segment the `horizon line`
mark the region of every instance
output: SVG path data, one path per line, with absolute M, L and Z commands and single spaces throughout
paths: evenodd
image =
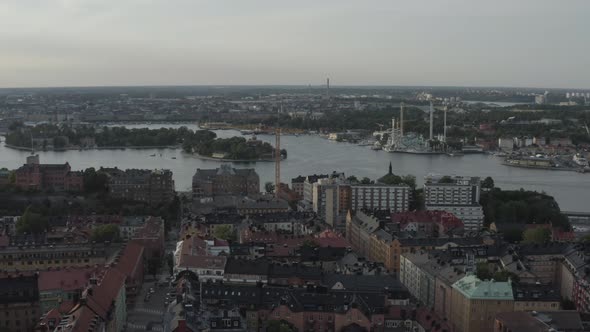
M 165 84 L 161 85 L 145 84 L 132 85 L 122 84 L 114 84 L 112 85 L 75 85 L 53 86 L 27 86 L 5 87 L 0 87 L 0 90 L 20 90 L 33 89 L 37 90 L 48 89 L 74 89 L 111 88 L 153 88 L 210 87 L 217 88 L 246 87 L 257 88 L 255 87 L 270 88 L 274 87 L 279 88 L 325 88 L 326 84 L 315 85 L 307 84 Z M 516 86 L 484 85 L 404 85 L 394 84 L 390 85 L 378 84 L 361 84 L 357 85 L 349 84 L 334 85 L 330 82 L 330 88 L 423 88 L 480 88 L 493 89 L 491 88 L 508 89 L 553 90 L 590 90 L 590 88 L 552 87 Z

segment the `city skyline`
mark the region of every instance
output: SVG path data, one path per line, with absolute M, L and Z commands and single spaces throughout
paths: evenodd
M 74 86 L 259 85 L 321 85 L 328 76 L 335 86 L 480 86 L 537 87 L 581 89 L 590 87 L 590 80 L 583 70 L 590 65 L 590 60 L 584 56 L 590 49 L 583 43 L 588 26 L 585 19 L 590 12 L 590 2 L 572 0 L 565 5 L 556 1 L 534 1 L 479 3 L 463 0 L 456 0 L 443 4 L 434 1 L 402 2 L 374 1 L 359 3 L 330 1 L 319 3 L 309 1 L 279 5 L 272 1 L 228 2 L 192 1 L 130 1 L 118 2 L 87 0 L 79 1 L 8 1 L 0 4 L 0 18 L 6 28 L 0 29 L 0 37 L 4 41 L 0 58 L 0 88 Z

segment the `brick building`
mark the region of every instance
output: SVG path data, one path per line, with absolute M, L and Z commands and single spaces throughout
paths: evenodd
M 198 197 L 211 197 L 221 195 L 234 195 L 245 196 L 258 194 L 260 190 L 260 182 L 259 177 L 254 169 L 239 169 L 233 168 L 228 164 L 222 164 L 220 168 L 214 169 L 198 169 L 193 177 L 192 185 L 193 191 L 193 196 Z
M 70 163 L 60 164 L 40 164 L 38 155 L 27 157 L 27 163 L 22 166 L 15 171 L 15 185 L 24 190 L 30 189 L 39 190 L 70 191 L 83 191 L 83 172 L 71 171 Z
M 4 277 L 0 278 L 0 321 L 2 324 L 0 330 L 19 332 L 27 332 L 33 330 L 40 315 L 38 281 L 37 274 L 30 276 Z
M 112 197 L 125 200 L 134 201 L 145 202 L 149 204 L 157 204 L 162 202 L 171 201 L 175 195 L 175 190 L 172 171 L 168 170 L 128 169 L 124 171 L 117 168 L 110 168 L 100 170 L 108 175 L 108 182 L 109 192 Z

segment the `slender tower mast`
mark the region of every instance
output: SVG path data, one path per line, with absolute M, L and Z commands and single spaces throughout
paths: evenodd
M 330 80 L 328 77 L 326 80 L 326 99 L 329 99 L 330 95 L 329 93 L 330 85 Z
M 404 135 L 403 125 L 404 121 L 404 116 L 403 118 L 404 112 L 404 104 L 402 101 L 400 104 L 400 136 L 403 137 Z
M 279 112 L 277 115 L 277 122 L 275 130 L 276 141 L 275 142 L 275 197 L 279 200 L 280 186 L 280 166 L 281 158 L 280 139 L 281 131 L 279 123 Z M 282 112 L 282 104 L 281 102 L 280 112 Z
M 432 140 L 433 140 L 433 104 L 431 100 L 430 103 L 430 122 L 429 139 Z
M 447 134 L 447 106 L 445 106 L 444 111 L 444 123 L 443 138 L 444 142 L 446 142 Z

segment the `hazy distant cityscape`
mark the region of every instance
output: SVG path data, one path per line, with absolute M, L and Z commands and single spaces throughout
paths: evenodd
M 590 332 L 590 87 L 587 33 L 590 2 L 582 0 L 414 1 L 271 1 L 3 0 L 0 6 L 0 329 L 5 332 Z

